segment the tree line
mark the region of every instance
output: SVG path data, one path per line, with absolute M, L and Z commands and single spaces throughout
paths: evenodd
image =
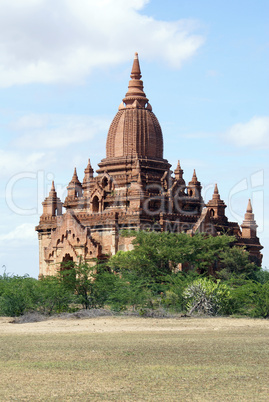
M 235 238 L 225 235 L 215 237 L 201 234 L 197 234 L 191 237 L 183 233 L 153 232 L 142 232 L 125 232 L 121 235 L 134 237 L 133 250 L 125 252 L 120 251 L 105 262 L 97 261 L 93 264 L 89 264 L 82 260 L 78 263 L 70 262 L 66 263 L 56 276 L 44 277 L 39 280 L 26 276 L 17 276 L 4 273 L 0 278 L 0 315 L 17 316 L 36 311 L 46 315 L 75 311 L 81 307 L 86 309 L 107 307 L 116 312 L 127 310 L 137 311 L 142 316 L 157 309 L 162 309 L 167 312 L 187 314 L 201 313 L 209 315 L 240 315 L 269 318 L 269 272 L 262 269 L 250 260 L 248 251 L 234 246 Z

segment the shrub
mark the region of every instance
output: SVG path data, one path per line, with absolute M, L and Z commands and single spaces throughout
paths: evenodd
M 34 303 L 33 298 L 34 290 L 37 280 L 34 279 L 27 276 L 14 276 L 5 281 L 4 287 L 2 283 L 2 286 L 0 300 L 0 314 L 6 316 L 20 316 L 26 312 L 31 311 L 34 307 Z
M 256 280 L 260 274 L 261 268 L 250 261 L 250 257 L 248 252 L 244 249 L 240 247 L 233 247 L 220 253 L 220 261 L 224 267 L 218 274 L 220 278 L 226 279 L 230 279 L 232 275 L 240 275 L 245 278 L 248 279 Z
M 185 289 L 183 296 L 186 300 L 187 304 L 187 310 L 190 315 L 195 311 L 201 314 L 214 315 L 220 314 L 222 313 L 226 314 L 229 310 L 230 294 L 228 286 L 222 283 L 218 279 L 215 283 L 213 280 L 205 278 L 201 278 L 196 280 Z
M 62 282 L 61 283 L 57 277 L 47 276 L 38 281 L 35 287 L 35 291 L 34 298 L 35 303 L 34 310 L 46 315 L 50 315 L 55 313 L 59 313 L 63 312 L 70 311 L 70 304 L 75 301 L 75 297 L 73 293 L 68 289 L 66 289 Z
M 251 311 L 250 315 L 253 317 L 258 317 L 269 318 L 269 282 L 267 282 L 263 284 L 256 283 L 252 298 L 253 303 L 254 305 L 252 310 Z

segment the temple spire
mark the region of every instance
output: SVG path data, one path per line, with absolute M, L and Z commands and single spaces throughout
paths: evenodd
M 217 184 L 216 182 L 214 189 L 213 195 L 211 200 L 206 205 L 209 210 L 211 218 L 218 219 L 222 224 L 226 224 L 227 222 L 227 218 L 225 215 L 225 210 L 226 206 L 223 200 L 220 199 L 220 196 Z
M 243 222 L 241 226 L 242 230 L 242 237 L 245 238 L 254 238 L 256 237 L 256 233 L 257 225 L 254 216 L 251 201 L 249 198 L 246 211 Z
M 57 194 L 55 190 L 54 180 L 53 182 L 52 180 L 52 184 L 51 189 L 49 193 L 49 197 L 53 196 L 57 196 Z
M 182 181 L 183 184 L 183 181 L 185 185 L 185 181 L 183 179 L 183 173 L 184 173 L 181 167 L 180 162 L 178 159 L 178 163 L 176 168 L 174 172 L 175 176 L 175 179 L 178 181 Z
M 164 161 L 163 156 L 163 140 L 161 128 L 159 122 L 154 114 L 143 89 L 143 82 L 141 78 L 141 73 L 137 54 L 135 54 L 131 69 L 131 78 L 129 81 L 128 90 L 119 107 L 119 110 L 110 126 L 107 138 L 106 147 L 106 158 L 130 158 L 133 160 L 134 156 L 143 157 L 147 157 L 151 159 L 156 159 Z M 103 172 L 103 162 L 101 162 L 100 168 Z M 104 161 L 105 165 L 108 162 Z M 144 178 L 142 173 L 142 180 Z
M 129 82 L 128 90 L 125 97 L 123 101 L 126 105 L 127 108 L 144 108 L 148 101 L 145 94 L 143 90 L 143 82 L 141 79 L 142 75 L 141 74 L 140 66 L 139 64 L 138 53 L 135 53 L 135 55 L 132 68 L 131 75 L 130 74 L 131 79 Z M 119 106 L 122 108 L 122 105 Z
M 140 67 L 138 56 L 138 54 L 136 51 L 135 55 L 132 68 L 131 75 L 130 74 L 131 79 L 141 80 L 139 79 L 142 77 Z
M 85 170 L 84 171 L 86 177 L 86 175 L 89 176 L 91 179 L 93 176 L 94 171 L 91 165 L 90 159 L 88 159 L 88 164 Z
M 62 215 L 62 204 L 61 200 L 57 197 L 57 194 L 55 188 L 54 181 L 52 181 L 52 184 L 51 189 L 49 193 L 49 196 L 45 198 L 44 202 L 42 203 L 43 207 L 43 213 L 41 217 L 41 222 L 43 218 L 45 216 L 53 217 L 57 215 Z
M 194 170 L 191 182 L 194 183 L 198 182 L 196 174 L 196 170 L 194 168 Z
M 196 171 L 194 168 L 193 177 L 192 175 L 192 180 L 189 182 L 187 187 L 188 191 L 188 195 L 195 198 L 200 199 L 202 199 L 201 194 L 201 188 L 202 190 L 201 184 L 198 180 L 196 175 Z
M 199 187 L 201 183 L 198 181 L 196 173 L 196 172 L 195 168 L 193 174 L 192 179 L 189 183 L 189 185 L 193 185 Z
M 245 215 L 243 224 L 247 224 L 246 223 L 250 225 L 251 224 L 256 224 L 254 217 L 251 201 L 249 198 L 248 203 Z
M 220 196 L 218 188 L 217 183 L 215 185 L 212 199 L 215 200 L 220 200 Z
M 76 183 L 79 182 L 79 179 L 78 179 L 76 167 L 75 166 L 73 176 L 71 181 L 72 183 Z
M 84 171 L 84 177 L 82 186 L 84 191 L 84 195 L 90 194 L 90 188 L 93 177 L 94 171 L 91 165 L 90 159 L 88 159 L 88 163 L 87 166 Z
M 73 176 L 68 186 L 67 187 L 68 193 L 65 202 L 70 198 L 73 198 L 82 196 L 82 185 L 78 178 L 77 173 L 76 167 L 75 166 Z
M 252 213 L 253 212 L 252 207 L 251 201 L 249 198 L 246 212 L 248 213 Z

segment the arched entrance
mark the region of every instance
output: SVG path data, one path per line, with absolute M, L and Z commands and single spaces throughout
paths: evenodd
M 69 270 L 73 268 L 73 257 L 68 253 L 67 255 L 66 253 L 62 260 L 60 269 L 62 270 L 60 271 Z
M 99 212 L 99 200 L 97 196 L 94 196 L 93 200 L 92 201 L 92 211 L 95 212 Z

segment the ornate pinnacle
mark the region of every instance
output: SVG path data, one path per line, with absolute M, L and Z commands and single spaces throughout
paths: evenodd
M 247 208 L 242 225 L 241 224 L 242 232 L 242 237 L 256 237 L 256 229 L 257 227 L 253 212 L 251 202 L 251 201 L 249 198 Z M 252 232 L 249 232 L 245 230 L 247 229 L 251 229 Z
M 138 56 L 138 54 L 136 51 L 134 59 L 131 73 L 130 77 L 133 79 L 141 80 L 139 79 L 142 77 L 140 67 Z
M 130 78 L 131 76 L 131 80 L 129 82 L 128 90 L 124 99 L 123 100 L 127 107 L 138 107 L 144 108 L 148 101 L 145 94 L 143 90 L 143 82 L 141 79 L 142 75 L 141 74 L 139 62 L 138 57 L 138 53 L 135 53 L 135 55 L 131 73 Z M 137 105 L 137 102 L 135 103 L 133 102 L 137 101 L 139 101 L 139 105 Z
M 84 176 L 83 183 L 84 189 L 89 185 L 91 180 L 93 177 L 94 170 L 93 169 L 91 165 L 90 159 L 88 159 L 88 164 L 84 171 L 85 175 Z
M 71 181 L 74 182 L 80 181 L 78 179 L 76 167 L 75 166 L 73 176 Z
M 76 167 L 75 166 L 73 176 L 68 186 L 72 185 L 77 184 L 81 186 L 81 184 L 78 178 L 77 173 Z
M 197 178 L 195 168 L 194 170 L 192 180 L 192 182 L 197 182 L 198 181 Z
M 248 213 L 252 213 L 253 211 L 251 201 L 249 198 L 246 212 Z
M 183 175 L 183 170 L 181 168 L 180 162 L 178 159 L 178 163 L 176 168 L 175 171 L 174 170 L 176 180 L 178 180 L 182 179 Z
M 198 180 L 196 175 L 196 171 L 195 168 L 193 174 L 192 179 L 189 183 L 189 185 L 199 187 L 201 187 L 201 184 Z
M 51 189 L 49 193 L 49 197 L 57 196 L 57 194 L 55 190 L 54 180 L 53 182 L 52 180 L 52 184 Z
M 220 197 L 218 187 L 216 183 L 215 185 L 212 199 L 215 200 L 220 200 Z
M 85 170 L 84 169 L 85 174 L 88 173 L 93 173 L 94 171 L 91 165 L 90 158 L 88 160 L 88 164 Z

